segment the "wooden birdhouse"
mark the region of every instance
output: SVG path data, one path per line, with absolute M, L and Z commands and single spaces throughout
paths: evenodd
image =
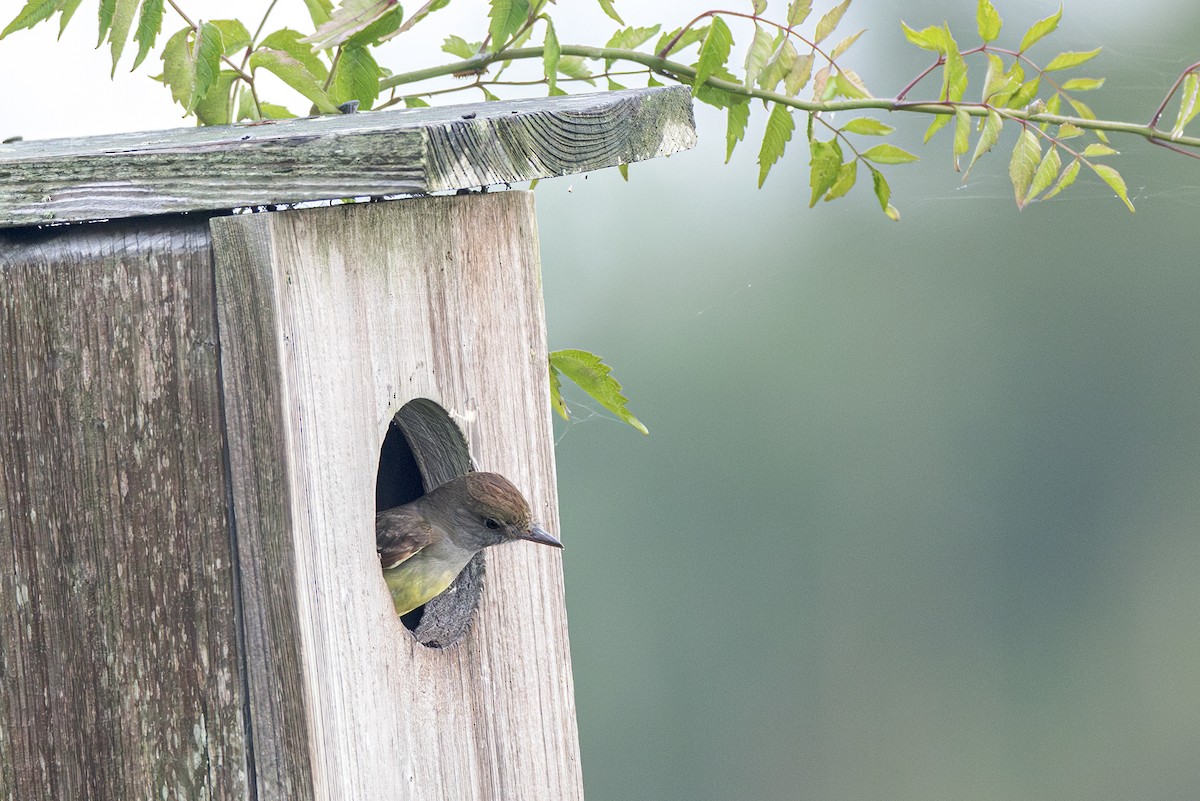
M 566 801 L 583 797 L 559 551 L 522 544 L 487 550 L 443 596 L 401 620 L 391 605 L 374 547 L 374 515 L 473 468 L 504 473 L 523 491 L 543 525 L 558 532 L 546 350 L 533 193 L 477 190 L 668 155 L 695 143 L 688 89 L 673 88 L 0 146 L 0 799 L 355 799 Z M 398 195 L 392 202 L 310 203 Z

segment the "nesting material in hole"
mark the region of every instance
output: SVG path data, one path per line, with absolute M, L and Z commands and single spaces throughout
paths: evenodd
M 466 440 L 459 428 L 440 405 L 428 399 L 420 398 L 407 402 L 395 416 L 381 447 L 376 489 L 376 512 L 409 502 L 452 479 L 473 469 Z M 481 595 L 484 570 L 483 552 L 476 555 L 445 592 L 400 619 L 422 645 L 438 648 L 452 645 L 464 636 L 473 618 Z

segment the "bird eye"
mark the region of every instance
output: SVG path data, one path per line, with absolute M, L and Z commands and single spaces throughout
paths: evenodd
M 500 528 L 500 523 L 493 518 L 489 517 L 484 519 L 484 524 L 488 529 L 495 530 Z

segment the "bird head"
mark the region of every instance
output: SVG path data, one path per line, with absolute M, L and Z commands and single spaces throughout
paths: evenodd
M 504 477 L 495 473 L 473 472 L 456 478 L 436 490 L 440 494 L 444 487 L 458 498 L 455 531 L 467 540 L 460 544 L 482 548 L 514 540 L 522 540 L 562 548 L 562 542 L 533 522 L 529 505 L 518 489 Z

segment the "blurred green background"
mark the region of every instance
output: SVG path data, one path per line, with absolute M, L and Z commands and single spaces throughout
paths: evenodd
M 1200 269 L 1194 244 L 1200 225 L 1200 163 L 1130 139 L 1114 140 L 1137 213 L 1132 215 L 1091 175 L 1056 200 L 1016 211 L 1007 177 L 1008 149 L 980 163 L 965 188 L 950 166 L 949 128 L 922 148 L 926 118 L 891 118 L 922 162 L 888 170 L 902 223 L 884 219 L 868 187 L 810 211 L 804 125 L 761 192 L 755 189 L 758 126 L 724 168 L 724 117 L 698 106 L 699 150 L 632 168 L 628 185 L 614 171 L 544 183 L 537 190 L 551 346 L 593 349 L 611 363 L 651 436 L 646 439 L 575 396 L 580 421 L 558 426 L 557 449 L 572 646 L 588 799 L 827 801 L 966 799 L 1197 799 L 1200 795 Z M 1179 71 L 1199 57 L 1200 8 L 1158 2 L 1156 12 L 1069 2 L 1059 34 L 1035 55 L 1105 46 L 1107 54 L 1073 74 L 1108 77 L 1105 92 L 1088 99 L 1102 116 L 1145 120 Z M 856 46 L 858 70 L 876 94 L 893 93 L 929 60 L 903 43 L 898 20 L 920 27 L 949 19 L 964 47 L 974 41 L 974 2 L 853 7 L 841 29 L 871 28 Z M 1056 3 L 1002 2 L 1008 45 Z

